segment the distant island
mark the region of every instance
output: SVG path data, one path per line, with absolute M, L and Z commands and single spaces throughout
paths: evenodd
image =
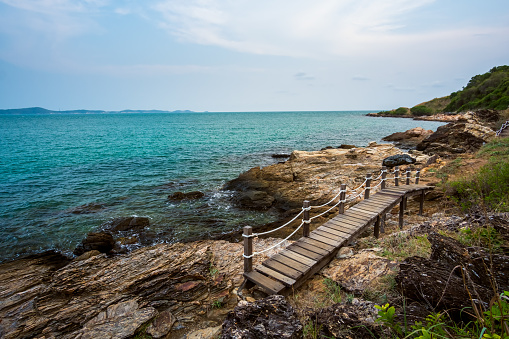
M 145 113 L 194 113 L 193 111 L 187 110 L 163 111 L 165 110 L 129 110 L 115 111 L 93 110 L 79 109 L 81 110 L 62 110 L 56 111 L 43 108 L 39 107 L 29 107 L 31 108 L 8 109 L 0 109 L 0 115 L 14 115 L 31 114 L 38 115 L 61 114 L 122 114 Z

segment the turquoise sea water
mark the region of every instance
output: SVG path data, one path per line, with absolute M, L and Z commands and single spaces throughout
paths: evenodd
M 67 252 L 72 250 L 88 232 L 98 229 L 100 225 L 114 217 L 135 215 L 151 217 L 151 231 L 158 235 L 158 241 L 173 241 L 229 231 L 248 225 L 256 225 L 271 221 L 275 217 L 264 213 L 240 211 L 230 205 L 228 192 L 221 191 L 222 185 L 253 166 L 264 166 L 276 162 L 270 155 L 277 153 L 289 153 L 293 150 L 317 150 L 329 145 L 352 144 L 364 147 L 370 141 L 380 141 L 385 135 L 419 126 L 435 130 L 441 123 L 392 118 L 372 118 L 364 116 L 367 112 L 252 112 L 248 113 L 201 113 L 80 115 L 32 115 L 0 116 L 0 260 L 18 255 L 54 248 Z M 166 197 L 176 191 L 187 191 L 200 190 L 207 195 L 198 201 L 173 202 Z M 73 214 L 72 209 L 88 203 L 100 204 L 104 207 L 90 214 Z

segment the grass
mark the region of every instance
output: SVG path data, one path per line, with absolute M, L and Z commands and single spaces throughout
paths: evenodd
M 304 326 L 303 330 L 303 334 L 304 338 L 309 339 L 315 339 L 320 338 L 320 333 L 322 326 L 317 324 L 316 321 L 314 321 L 310 319 Z
M 383 239 L 380 243 L 383 249 L 381 256 L 385 257 L 391 260 L 403 260 L 408 257 L 415 256 L 427 257 L 431 252 L 431 246 L 426 235 L 416 236 L 397 235 Z

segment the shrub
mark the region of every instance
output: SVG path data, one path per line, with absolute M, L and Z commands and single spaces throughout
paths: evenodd
M 399 115 L 397 116 L 406 115 L 408 111 L 408 108 L 404 107 L 400 107 L 398 108 L 391 113 L 394 115 Z
M 417 116 L 432 115 L 433 111 L 429 108 L 425 106 L 421 105 L 422 106 L 415 106 L 410 109 L 412 115 Z

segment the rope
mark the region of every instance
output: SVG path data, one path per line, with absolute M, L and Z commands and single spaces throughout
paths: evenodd
M 314 219 L 319 217 L 329 212 L 334 208 L 338 206 L 341 202 L 345 202 L 342 200 L 339 201 L 333 206 L 329 208 L 329 209 L 322 213 L 312 217 L 309 220 L 309 222 Z
M 367 177 L 362 184 L 356 188 L 354 189 L 352 189 L 352 191 L 356 191 L 360 188 L 367 182 Z
M 372 180 L 375 181 L 381 178 L 383 174 L 383 173 L 387 173 L 387 170 L 381 170 L 381 172 L 379 176 L 376 178 Z
M 297 214 L 294 218 L 285 224 L 275 229 L 264 232 L 258 233 L 254 233 L 250 235 L 243 234 L 241 235 L 245 238 L 258 237 L 258 236 L 268 234 L 283 228 L 287 226 L 297 219 L 305 210 L 310 210 L 310 208 L 302 208 L 301 212 Z
M 503 130 L 509 126 L 509 120 L 507 121 L 506 121 L 496 133 L 496 136 L 499 136 L 502 132 Z
M 358 195 L 351 198 L 346 199 L 349 201 L 352 201 L 361 196 L 364 194 L 365 190 L 364 190 L 362 191 L 358 194 Z
M 310 206 L 310 208 L 319 208 L 324 207 L 330 204 L 331 203 L 340 196 L 340 194 L 344 192 L 346 193 L 346 190 L 340 190 L 338 194 L 336 196 L 326 203 L 319 206 Z
M 264 250 L 257 252 L 253 252 L 250 256 L 246 256 L 244 253 L 243 256 L 245 258 L 251 258 L 255 256 L 256 255 L 258 255 L 268 251 L 280 245 L 284 242 L 286 241 L 292 236 L 301 228 L 304 223 L 305 222 L 302 222 L 299 227 L 286 238 L 284 239 L 280 242 Z

